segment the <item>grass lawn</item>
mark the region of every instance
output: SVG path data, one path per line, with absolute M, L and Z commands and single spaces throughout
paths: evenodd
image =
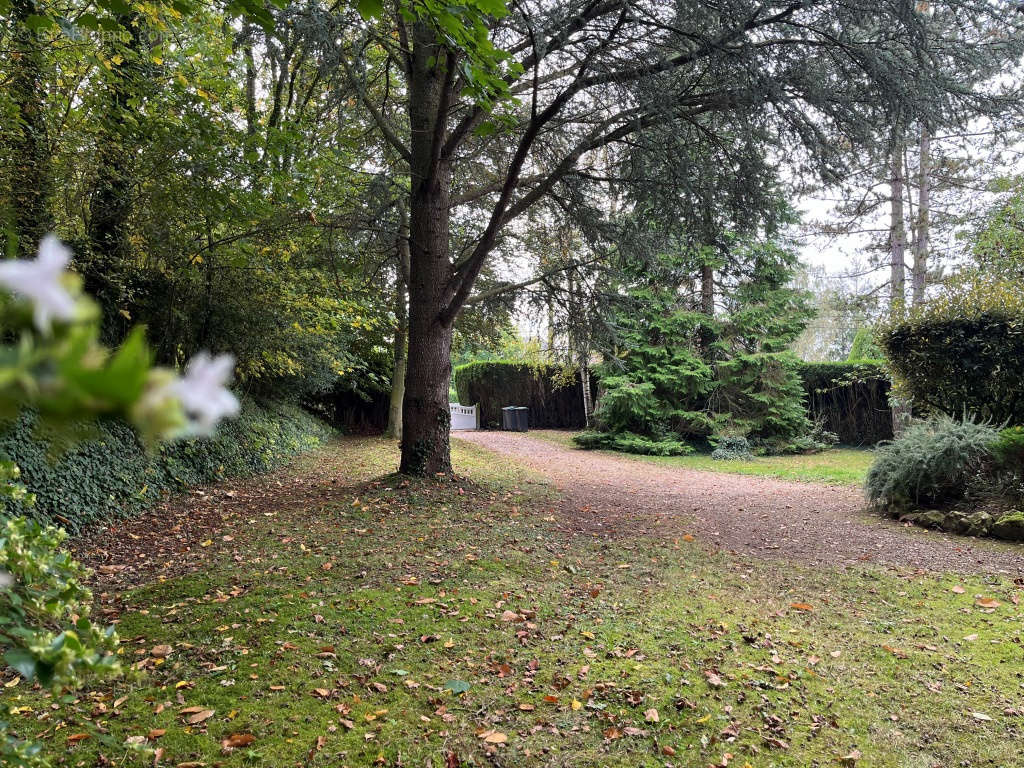
M 711 553 L 701 540 L 605 539 L 561 528 L 552 490 L 507 461 L 460 442 L 455 449 L 457 468 L 473 482 L 404 482 L 393 478 L 335 491 L 307 510 L 243 512 L 224 530 L 212 532 L 205 572 L 160 580 L 127 593 L 119 626 L 125 662 L 138 667 L 130 676 L 56 700 L 8 677 L 0 698 L 19 734 L 45 741 L 63 766 L 152 766 L 159 747 L 159 766 L 416 766 L 672 766 L 754 768 L 809 766 L 1019 766 L 1023 723 L 1020 589 L 1009 580 L 862 569 L 813 569 Z M 395 465 L 394 448 L 376 440 L 346 440 L 316 455 L 309 471 L 356 481 L 383 474 Z
M 706 454 L 665 457 L 647 456 L 609 451 L 604 452 L 612 455 L 690 469 L 749 475 L 771 476 L 789 480 L 852 485 L 861 485 L 873 459 L 873 454 L 869 449 L 853 448 L 836 448 L 818 454 L 787 456 L 758 457 L 748 461 L 716 461 Z M 573 432 L 561 430 L 531 430 L 530 435 L 579 450 L 572 441 Z

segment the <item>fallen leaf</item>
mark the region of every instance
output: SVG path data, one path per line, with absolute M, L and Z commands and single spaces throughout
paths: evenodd
M 496 744 L 506 743 L 508 739 L 507 734 L 492 730 L 481 734 L 480 738 L 482 738 L 485 743 Z
M 951 592 L 958 594 L 963 594 L 967 591 L 963 586 L 957 585 L 951 588 Z
M 164 644 L 166 645 L 158 645 L 153 647 L 150 652 L 150 655 L 156 658 L 165 658 L 172 653 L 172 646 Z
M 221 746 L 226 749 L 232 749 L 249 746 L 256 740 L 254 734 L 244 733 L 233 733 L 221 741 Z
M 800 602 L 796 602 L 791 604 L 791 608 L 798 611 L 807 612 L 813 611 L 813 606 L 807 603 Z
M 992 721 L 992 717 L 984 713 L 980 712 L 971 712 L 971 715 L 975 720 L 989 722 L 987 721 Z
M 977 605 L 984 608 L 995 608 L 1000 606 L 1001 604 L 997 599 L 988 597 L 979 598 L 976 602 L 976 606 Z
M 204 722 L 209 719 L 215 714 L 215 710 L 208 709 L 202 710 L 194 714 L 187 718 L 187 723 L 194 725 Z
M 720 676 L 720 675 L 712 671 L 708 671 L 704 673 L 707 680 L 708 684 L 714 688 L 720 688 L 725 687 L 726 684 Z
M 646 722 L 655 723 L 660 722 L 660 717 L 657 708 L 650 708 L 644 712 Z

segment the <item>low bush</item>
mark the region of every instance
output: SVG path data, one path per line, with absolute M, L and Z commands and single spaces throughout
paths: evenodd
M 992 453 L 999 465 L 1005 470 L 1020 474 L 1024 471 L 1024 427 L 1016 426 L 1006 428 L 1000 431 L 998 438 L 992 446 Z
M 615 433 L 592 431 L 585 431 L 574 436 L 573 440 L 580 447 L 586 449 L 605 449 L 644 455 L 665 456 L 685 455 L 694 452 L 693 446 L 673 438 L 667 438 L 657 439 L 630 432 Z
M 717 441 L 717 446 L 711 454 L 711 459 L 722 460 L 740 460 L 749 459 L 753 457 L 750 444 L 746 438 L 738 435 L 722 436 Z
M 27 513 L 43 523 L 55 522 L 74 532 L 92 523 L 138 512 L 161 498 L 167 492 L 231 477 L 246 476 L 268 471 L 297 454 L 322 444 L 332 432 L 327 426 L 298 407 L 245 400 L 238 418 L 223 423 L 213 437 L 173 441 L 147 452 L 134 431 L 124 422 L 111 420 L 96 423 L 91 437 L 58 456 L 52 439 L 37 429 L 33 413 L 25 413 L 0 436 L 0 454 L 20 466 L 22 482 L 37 500 Z M 5 512 L 14 513 L 8 505 Z
M 902 508 L 908 506 L 940 505 L 963 498 L 969 486 L 985 469 L 1000 435 L 991 425 L 966 418 L 959 420 L 944 415 L 913 424 L 898 438 L 879 447 L 866 479 L 866 490 L 869 500 L 877 506 Z

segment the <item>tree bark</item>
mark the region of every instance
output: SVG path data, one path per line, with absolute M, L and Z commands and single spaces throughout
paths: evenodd
M 904 148 L 902 142 L 894 139 L 891 150 L 890 203 L 890 312 L 894 314 L 902 312 L 905 307 L 906 298 L 905 293 L 906 271 L 905 257 L 906 243 L 906 232 L 904 218 Z M 911 416 L 911 405 L 909 401 L 895 397 L 891 403 L 893 431 L 897 437 L 905 431 Z
M 53 218 L 50 209 L 50 199 L 52 191 L 52 165 L 44 113 L 43 52 L 33 32 L 27 25 L 28 18 L 39 12 L 36 0 L 13 0 L 11 7 L 12 28 L 10 74 L 6 87 L 15 110 L 16 125 L 0 133 L 0 145 L 3 151 L 4 172 L 2 198 L 4 210 L 0 211 L 8 229 L 8 236 L 16 238 L 18 256 L 25 259 L 34 258 L 40 239 L 53 228 Z
M 927 277 L 929 249 L 930 199 L 930 133 L 928 127 L 924 126 L 921 131 L 919 150 L 918 208 L 917 212 L 916 239 L 913 250 L 912 281 L 912 305 L 918 305 L 924 301 Z
M 403 432 L 403 402 L 404 398 L 408 355 L 408 329 L 409 319 L 407 301 L 407 286 L 409 279 L 409 237 L 407 215 L 402 206 L 400 229 L 397 241 L 397 256 L 394 312 L 396 317 L 396 327 L 394 343 L 394 359 L 389 408 L 388 424 L 384 436 L 389 439 L 401 441 Z
M 590 374 L 585 355 L 580 355 L 580 375 L 585 422 L 585 427 L 590 428 L 592 424 L 593 407 Z
M 701 266 L 701 282 L 700 305 L 702 313 L 712 317 L 714 316 L 714 270 L 712 265 L 706 263 Z
M 901 141 L 894 141 L 891 149 L 890 166 L 890 310 L 894 312 L 901 310 L 905 304 L 906 267 L 905 263 L 906 235 L 904 219 L 904 193 L 903 146 Z
M 142 17 L 136 13 L 117 15 L 117 22 L 126 34 L 125 41 L 107 44 L 106 56 L 115 62 L 106 76 L 105 102 L 97 142 L 96 177 L 90 200 L 88 230 L 90 255 L 82 270 L 85 290 L 99 301 L 102 311 L 102 339 L 113 346 L 120 343 L 130 329 L 130 320 L 123 315 L 128 298 L 128 268 L 131 256 L 129 241 L 129 224 L 134 205 L 134 181 L 132 148 L 136 140 L 135 121 L 131 119 L 133 97 L 138 96 L 146 75 L 143 59 Z
M 411 200 L 410 214 L 409 348 L 403 409 L 403 430 L 400 471 L 407 474 L 426 475 L 451 472 L 449 436 L 450 414 L 448 395 L 451 371 L 452 320 L 445 313 L 452 268 L 449 254 L 450 192 L 450 162 L 443 150 L 446 134 L 447 109 L 453 85 L 448 54 L 437 44 L 433 29 L 420 21 L 414 25 L 409 84 Z

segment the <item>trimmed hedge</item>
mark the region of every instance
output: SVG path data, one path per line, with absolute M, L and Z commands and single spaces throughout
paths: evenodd
M 849 445 L 870 445 L 893 438 L 892 415 L 888 400 L 891 384 L 883 362 L 879 360 L 836 362 L 802 362 L 799 371 L 806 394 L 806 406 L 811 419 L 822 423 L 825 429 L 838 435 L 840 442 Z
M 139 512 L 159 500 L 168 492 L 228 478 L 254 475 L 275 468 L 293 456 L 321 445 L 333 432 L 324 423 L 295 406 L 244 400 L 240 416 L 222 423 L 214 437 L 167 443 L 147 453 L 134 431 L 122 421 L 105 421 L 96 425 L 97 434 L 54 459 L 51 444 L 33 433 L 35 417 L 26 412 L 0 436 L 0 455 L 19 464 L 23 484 L 38 497 L 29 514 L 43 522 L 58 523 L 74 533 L 93 523 Z
M 509 406 L 525 406 L 529 408 L 529 428 L 564 428 L 579 429 L 585 427 L 585 417 L 582 400 L 580 375 L 578 369 L 567 374 L 563 366 L 542 364 L 531 365 L 516 361 L 476 361 L 458 367 L 453 370 L 453 381 L 461 404 L 480 406 L 480 425 L 485 428 L 498 428 L 501 423 L 501 408 Z M 592 386 L 596 391 L 596 379 L 592 377 Z
M 908 318 L 898 319 L 882 328 L 880 338 L 902 393 L 913 398 L 916 407 L 959 418 L 966 414 L 998 424 L 1024 424 L 1024 290 L 1018 285 L 994 280 L 959 287 L 914 310 Z

